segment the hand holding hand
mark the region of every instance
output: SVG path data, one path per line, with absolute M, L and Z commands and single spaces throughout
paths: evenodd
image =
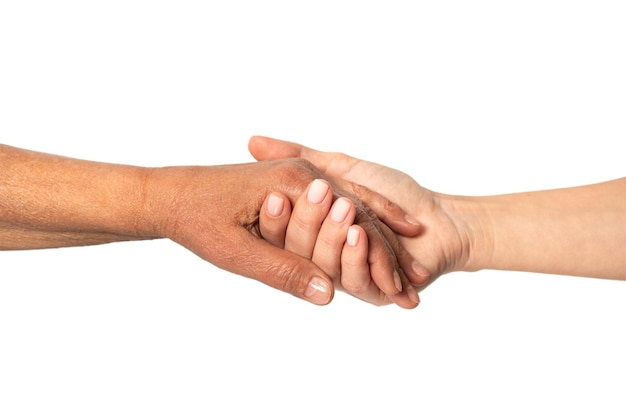
M 262 239 L 259 230 L 259 211 L 269 191 L 275 190 L 294 202 L 314 179 L 324 177 L 323 173 L 306 160 L 296 158 L 278 161 L 220 166 L 187 166 L 155 168 L 82 160 L 0 145 L 0 202 L 0 250 L 28 249 L 91 245 L 122 241 L 167 238 L 177 242 L 218 267 L 258 280 L 266 284 L 317 304 L 326 304 L 333 298 L 333 283 L 325 272 L 308 259 L 277 247 Z M 406 221 L 405 213 L 382 197 L 342 180 L 331 182 L 335 193 L 349 196 L 354 205 L 356 222 L 361 226 L 370 241 L 369 254 L 373 277 L 381 290 L 393 295 L 400 292 L 393 278 L 398 275 L 408 283 L 402 269 L 411 263 L 411 256 L 401 246 L 394 233 L 413 234 L 419 232 L 419 226 Z M 371 210 L 380 211 L 384 224 Z M 324 197 L 329 202 L 335 197 L 330 193 Z
M 595 183 L 562 188 L 482 196 L 450 195 L 431 191 L 422 187 L 409 176 L 397 170 L 337 153 L 320 152 L 295 143 L 254 136 L 249 143 L 250 152 L 259 160 L 292 157 L 306 158 L 330 176 L 354 182 L 386 197 L 423 224 L 423 232 L 417 237 L 398 236 L 400 243 L 431 272 L 430 282 L 443 274 L 455 271 L 473 272 L 483 269 L 534 272 L 541 273 L 626 280 L 626 264 L 623 250 L 626 239 L 626 214 L 625 205 L 626 177 Z
M 292 210 L 290 202 L 285 196 L 278 192 L 271 193 L 266 199 L 260 214 L 259 224 L 261 235 L 274 245 L 291 251 L 311 260 L 333 279 L 336 289 L 343 291 L 359 299 L 375 305 L 386 305 L 392 302 L 404 308 L 415 308 L 419 303 L 419 297 L 414 287 L 407 281 L 403 282 L 400 274 L 395 275 L 397 286 L 403 288 L 402 292 L 392 295 L 385 294 L 376 284 L 370 273 L 370 266 L 368 260 L 368 244 L 367 233 L 359 226 L 354 224 L 356 209 L 350 198 L 341 197 L 332 202 L 332 189 L 325 180 L 316 179 L 296 202 Z
M 374 163 L 357 159 L 344 154 L 318 151 L 296 143 L 256 136 L 249 141 L 249 151 L 259 161 L 281 158 L 305 158 L 321 169 L 330 178 L 339 178 L 358 184 L 384 196 L 401 207 L 404 211 L 422 224 L 423 230 L 418 237 L 397 236 L 400 242 L 430 273 L 430 281 L 411 280 L 418 288 L 422 289 L 436 278 L 446 273 L 461 269 L 468 260 L 469 252 L 467 248 L 471 238 L 461 224 L 457 224 L 446 212 L 446 199 L 444 195 L 423 188 L 410 176 L 400 171 Z
M 170 238 L 217 266 L 235 273 L 256 279 L 273 287 L 318 304 L 326 304 L 332 299 L 333 289 L 332 282 L 328 275 L 307 257 L 299 256 L 303 251 L 289 252 L 262 240 L 259 228 L 259 213 L 264 200 L 270 191 L 280 192 L 291 202 L 299 199 L 312 181 L 326 176 L 307 161 L 300 159 L 286 159 L 278 161 L 210 167 L 171 167 L 156 169 L 148 176 L 146 190 L 151 214 L 160 213 L 157 235 Z M 400 208 L 368 190 L 352 186 L 347 180 L 328 181 L 334 191 L 350 197 L 353 207 L 355 221 L 362 229 L 369 242 L 369 259 L 372 277 L 381 291 L 391 296 L 402 293 L 402 283 L 408 286 L 409 279 L 420 279 L 413 271 L 406 275 L 403 268 L 410 268 L 414 261 L 398 241 L 394 231 L 413 235 L 419 233 L 419 226 L 408 222 Z M 310 238 L 294 235 L 288 241 L 310 249 Z M 319 198 L 330 205 L 334 197 L 330 189 Z M 374 215 L 372 210 L 378 210 L 393 230 Z M 346 191 L 340 184 L 347 185 L 350 191 Z M 363 203 L 371 204 L 371 210 Z

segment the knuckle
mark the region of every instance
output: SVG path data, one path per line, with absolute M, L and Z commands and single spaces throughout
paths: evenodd
M 358 297 L 366 293 L 368 285 L 362 282 L 355 282 L 350 280 L 342 279 L 342 286 L 346 292 Z
M 272 264 L 269 269 L 270 274 L 273 278 L 272 287 L 291 294 L 296 294 L 303 291 L 303 286 L 300 278 L 303 276 L 301 268 L 296 264 L 284 263 L 282 264 Z
M 277 165 L 276 168 L 282 180 L 283 191 L 285 191 L 290 197 L 294 198 L 301 194 L 313 179 L 318 178 L 324 178 L 324 175 L 312 163 L 305 159 L 301 158 L 291 158 L 277 161 Z

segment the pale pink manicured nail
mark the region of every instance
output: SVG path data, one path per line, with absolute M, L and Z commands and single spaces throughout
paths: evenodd
M 267 211 L 269 215 L 273 217 L 277 217 L 281 215 L 283 211 L 284 206 L 284 202 L 283 198 L 274 194 L 270 194 L 267 205 Z
M 313 277 L 309 283 L 305 291 L 304 295 L 307 299 L 315 304 L 322 305 L 327 304 L 330 300 L 330 293 L 331 293 L 329 285 L 325 280 L 319 277 Z
M 344 198 L 339 198 L 334 202 L 331 212 L 331 219 L 336 222 L 340 223 L 344 221 L 350 210 L 351 206 L 350 202 Z
M 315 179 L 312 183 L 309 189 L 307 196 L 308 201 L 312 203 L 317 204 L 321 203 L 324 199 L 327 193 L 329 188 L 328 184 L 321 180 Z
M 360 234 L 358 229 L 353 226 L 351 226 L 348 230 L 347 237 L 347 241 L 348 245 L 353 247 L 357 246 L 359 240 Z

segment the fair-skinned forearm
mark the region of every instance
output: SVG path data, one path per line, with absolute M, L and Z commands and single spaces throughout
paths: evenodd
M 595 184 L 568 188 L 483 197 L 445 197 L 441 199 L 452 218 L 457 219 L 458 223 L 475 225 L 471 234 L 481 238 L 473 240 L 474 248 L 465 270 L 491 269 L 534 272 L 618 279 L 626 279 L 626 178 Z

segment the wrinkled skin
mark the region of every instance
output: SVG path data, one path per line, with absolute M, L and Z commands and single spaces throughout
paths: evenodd
M 91 245 L 123 241 L 169 238 L 221 268 L 256 280 L 319 305 L 330 303 L 334 294 L 332 279 L 311 260 L 275 246 L 259 237 L 259 214 L 269 190 L 278 190 L 294 202 L 315 178 L 325 178 L 324 173 L 307 161 L 299 158 L 255 163 L 214 166 L 187 166 L 152 168 L 83 160 L 0 145 L 0 250 L 36 249 Z M 342 180 L 328 180 L 336 194 L 349 197 L 355 207 L 355 220 L 364 230 L 370 243 L 368 256 L 372 269 L 372 278 L 381 290 L 402 300 L 404 296 L 393 283 L 394 271 L 400 273 L 407 287 L 410 276 L 405 276 L 401 268 L 410 265 L 411 257 L 401 246 L 393 231 L 407 235 L 419 233 L 419 229 L 407 222 L 401 209 L 380 196 Z

